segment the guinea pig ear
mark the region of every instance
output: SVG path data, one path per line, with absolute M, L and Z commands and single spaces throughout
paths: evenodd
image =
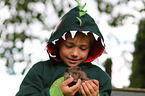
M 64 70 L 67 72 L 68 72 L 69 68 L 68 67 Z
M 77 66 L 77 69 L 80 70 L 81 70 L 81 68 Z

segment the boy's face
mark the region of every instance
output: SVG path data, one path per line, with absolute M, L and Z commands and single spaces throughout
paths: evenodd
M 80 33 L 76 34 L 74 38 L 71 38 L 71 37 L 70 33 L 67 33 L 66 36 L 66 40 L 63 40 L 61 39 L 59 47 L 59 54 L 62 61 L 69 66 L 75 66 L 83 62 L 87 59 L 89 51 L 90 51 L 91 45 L 92 45 L 91 40 L 88 35 L 87 37 L 85 34 Z

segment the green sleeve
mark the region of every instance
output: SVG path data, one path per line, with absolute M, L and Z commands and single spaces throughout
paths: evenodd
M 50 89 L 50 96 L 64 96 L 61 91 L 59 87 L 60 84 L 64 81 L 64 77 L 60 77 L 62 78 L 57 79 L 53 84 Z M 100 94 L 96 95 L 99 96 L 100 96 Z
M 60 77 L 62 78 L 57 79 L 52 85 L 50 88 L 50 96 L 64 96 L 61 91 L 59 87 L 60 84 L 64 81 L 64 77 Z
M 42 78 L 43 74 L 43 67 L 41 63 L 39 64 L 35 64 L 29 71 L 22 82 L 20 86 L 20 88 L 17 94 L 15 95 L 18 96 L 50 96 L 49 92 L 50 88 L 44 88 L 43 79 L 42 80 L 43 76 Z
M 99 92 L 97 95 L 98 96 L 100 96 Z

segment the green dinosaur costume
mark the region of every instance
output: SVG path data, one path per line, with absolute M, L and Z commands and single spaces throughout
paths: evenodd
M 86 11 L 81 10 L 83 9 L 85 5 L 81 7 L 80 5 L 72 9 L 66 14 L 65 14 L 61 20 L 60 24 L 56 27 L 49 40 L 47 46 L 47 52 L 48 52 L 50 56 L 50 60 L 44 61 L 39 62 L 32 67 L 25 77 L 20 87 L 20 89 L 16 96 L 64 96 L 59 88 L 59 86 L 64 80 L 65 67 L 69 67 L 61 61 L 59 57 L 58 49 L 55 44 L 59 39 L 61 36 L 65 41 L 65 36 L 66 32 L 70 32 L 72 36 L 72 38 L 74 37 L 76 32 L 81 32 L 87 34 L 91 32 L 95 38 L 96 40 L 90 51 L 88 58 L 85 61 L 78 65 L 81 69 L 83 71 L 87 74 L 87 77 L 91 79 L 95 79 L 99 81 L 99 92 L 98 96 L 110 96 L 112 88 L 111 83 L 110 77 L 100 68 L 98 66 L 92 65 L 91 61 L 92 61 L 101 55 L 104 50 L 105 46 L 103 37 L 100 32 L 96 24 L 91 16 L 89 16 L 86 12 Z

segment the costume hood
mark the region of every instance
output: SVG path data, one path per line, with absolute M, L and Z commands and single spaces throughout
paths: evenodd
M 72 9 L 62 17 L 61 22 L 57 25 L 55 29 L 52 33 L 47 45 L 47 51 L 51 57 L 52 57 L 56 60 L 59 60 L 57 56 L 58 56 L 59 53 L 58 52 L 59 49 L 57 48 L 55 44 L 56 44 L 56 40 L 57 42 L 61 36 L 65 41 L 65 36 L 66 32 L 70 31 L 69 32 L 71 33 L 72 37 L 73 38 L 78 31 L 82 32 L 86 34 L 91 32 L 95 38 L 96 40 L 93 46 L 93 48 L 91 48 L 89 55 L 85 62 L 90 62 L 97 58 L 98 57 L 103 53 L 105 46 L 103 37 L 97 25 L 93 19 L 90 15 L 86 13 L 88 11 L 84 11 L 81 9 L 83 9 L 85 5 L 83 6 L 78 5 L 78 6 Z

